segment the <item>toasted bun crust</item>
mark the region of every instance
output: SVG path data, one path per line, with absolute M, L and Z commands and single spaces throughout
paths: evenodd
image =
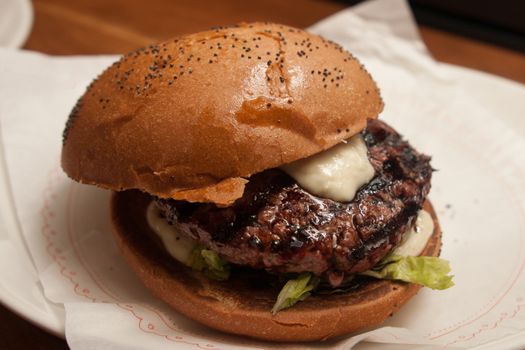
M 181 313 L 210 327 L 227 332 L 266 340 L 281 341 L 309 341 L 322 340 L 349 333 L 368 327 L 378 325 L 395 312 L 413 296 L 418 292 L 421 286 L 414 284 L 379 280 L 368 283 L 349 293 L 329 295 L 314 295 L 288 309 L 282 311 L 273 316 L 270 311 L 276 299 L 279 290 L 270 286 L 254 287 L 253 282 L 255 278 L 248 276 L 232 276 L 229 281 L 219 282 L 209 279 L 199 272 L 195 272 L 179 263 L 168 255 L 154 239 L 149 239 L 147 234 L 153 235 L 145 219 L 145 211 L 151 200 L 149 196 L 137 191 L 127 191 L 114 194 L 112 201 L 112 217 L 116 241 L 128 263 L 147 287 L 157 296 Z M 434 232 L 422 255 L 438 256 L 441 248 L 441 233 L 437 218 L 431 205 L 428 201 L 424 206 L 433 216 L 435 227 Z
M 207 31 L 180 37 L 127 54 L 109 68 L 90 85 L 73 110 L 66 126 L 62 156 L 62 168 L 74 180 L 115 190 L 138 189 L 161 197 L 210 202 L 227 205 L 242 196 L 246 176 L 320 152 L 357 133 L 365 127 L 367 119 L 376 118 L 383 106 L 377 86 L 363 67 L 352 55 L 336 44 L 301 30 L 275 24 L 253 23 Z

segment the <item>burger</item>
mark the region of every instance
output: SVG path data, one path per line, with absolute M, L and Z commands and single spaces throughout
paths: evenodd
M 182 36 L 126 54 L 94 80 L 71 112 L 63 134 L 62 167 L 71 179 L 112 190 L 111 215 L 115 240 L 126 260 L 147 288 L 180 313 L 210 327 L 231 333 L 273 341 L 310 341 L 326 339 L 378 325 L 404 305 L 423 286 L 441 290 L 452 286 L 448 263 L 438 257 L 441 247 L 441 233 L 434 210 L 427 198 L 432 172 L 429 157 L 418 152 L 391 127 L 376 118 L 384 106 L 375 82 L 355 57 L 335 43 L 299 29 L 268 23 L 254 23 L 224 27 Z

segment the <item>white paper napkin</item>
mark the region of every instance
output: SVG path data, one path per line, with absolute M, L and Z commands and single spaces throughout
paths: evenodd
M 273 344 L 227 335 L 207 329 L 179 315 L 151 296 L 123 261 L 109 234 L 108 192 L 93 187 L 74 184 L 60 171 L 59 162 L 63 126 L 71 109 L 90 81 L 118 57 L 113 56 L 53 57 L 29 52 L 0 49 L 0 119 L 4 150 L 18 217 L 47 298 L 66 307 L 66 336 L 71 349 L 180 349 L 309 348 L 348 349 L 362 340 L 381 343 L 384 349 L 394 344 L 410 344 L 413 349 L 432 346 L 468 347 L 504 338 L 509 335 L 517 337 L 525 328 L 523 263 L 525 267 L 524 230 L 520 223 L 525 205 L 524 163 L 513 163 L 512 154 L 525 154 L 525 141 L 516 131 L 525 127 L 524 119 L 509 118 L 508 123 L 494 118 L 494 102 L 481 101 L 479 93 L 469 93 L 468 84 L 454 68 L 438 64 L 430 57 L 420 38 L 410 12 L 404 0 L 375 0 L 341 12 L 313 26 L 311 30 L 337 42 L 349 49 L 364 63 L 381 87 L 387 105 L 382 117 L 405 134 L 416 147 L 434 155 L 434 165 L 454 167 L 454 172 L 439 172 L 435 177 L 432 198 L 439 211 L 446 232 L 444 256 L 452 260 L 457 286 L 450 290 L 439 292 L 425 290 L 384 326 L 346 339 L 306 345 Z M 503 196 L 502 183 L 516 190 L 509 210 L 495 210 L 498 220 L 480 223 L 479 214 L 491 211 L 489 199 L 494 203 L 508 203 L 510 196 Z M 498 265 L 491 264 L 481 267 L 492 248 L 498 251 L 500 246 L 508 249 L 498 257 Z M 471 148 L 481 147 L 483 162 L 470 160 Z M 507 233 L 496 240 L 486 230 L 493 226 Z M 523 88 L 517 85 L 509 90 L 516 96 L 524 96 Z M 459 258 L 469 246 L 473 251 L 468 260 Z M 501 139 L 486 139 L 487 128 Z M 490 284 L 477 275 L 480 271 L 490 276 Z M 525 110 L 525 106 L 521 98 L 515 110 Z M 477 296 L 471 292 L 481 290 Z

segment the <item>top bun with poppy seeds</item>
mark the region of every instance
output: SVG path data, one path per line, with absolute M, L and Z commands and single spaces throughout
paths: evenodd
M 62 160 L 62 168 L 74 180 L 114 190 L 138 189 L 159 197 L 229 205 L 242 195 L 247 178 L 251 175 L 325 150 L 361 131 L 369 120 L 377 117 L 383 106 L 377 86 L 364 68 L 353 56 L 336 44 L 305 31 L 277 24 L 253 23 L 221 28 L 180 37 L 127 54 L 101 74 L 88 88 L 70 115 L 64 134 Z

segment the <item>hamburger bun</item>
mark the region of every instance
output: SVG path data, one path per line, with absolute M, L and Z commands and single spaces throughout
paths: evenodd
M 281 288 L 261 283 L 260 274 L 254 271 L 244 274 L 233 274 L 228 281 L 221 282 L 210 279 L 200 272 L 195 272 L 172 258 L 155 239 L 155 235 L 148 226 L 145 212 L 151 200 L 150 196 L 139 191 L 126 191 L 113 194 L 111 207 L 113 230 L 116 241 L 126 260 L 148 289 L 176 310 L 190 318 L 215 329 L 265 340 L 282 341 L 311 341 L 322 340 L 353 332 L 382 323 L 419 291 L 421 285 L 384 280 L 372 280 L 347 293 L 327 295 L 313 295 L 290 308 L 273 315 L 270 311 Z M 422 254 L 428 256 L 438 256 L 441 248 L 441 232 L 436 215 L 429 201 L 424 204 L 424 209 L 431 213 L 434 223 L 434 231 Z
M 254 23 L 216 29 L 180 37 L 127 54 L 101 74 L 88 88 L 71 113 L 63 137 L 62 168 L 73 180 L 114 190 L 139 189 L 159 197 L 227 205 L 242 196 L 246 178 L 255 173 L 303 158 L 327 149 L 361 131 L 369 119 L 376 118 L 384 106 L 375 83 L 360 63 L 349 53 L 336 44 L 302 30 L 276 24 Z

